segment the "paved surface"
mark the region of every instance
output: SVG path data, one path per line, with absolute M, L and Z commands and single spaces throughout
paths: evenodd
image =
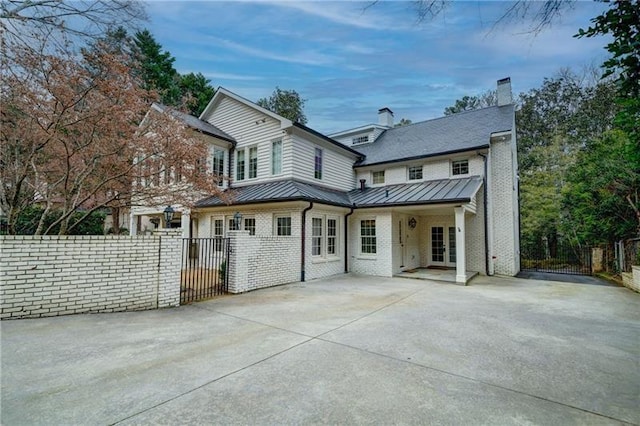
M 564 274 L 530 271 L 522 271 L 518 274 L 518 278 L 532 279 L 536 280 L 553 281 L 581 284 L 599 285 L 608 286 L 617 286 L 616 284 L 594 276 L 582 275 Z
M 609 424 L 640 423 L 640 295 L 623 288 L 494 277 L 476 277 L 468 287 L 415 280 L 343 276 L 278 287 L 167 310 L 114 314 L 82 315 L 44 319 L 1 322 L 1 420 L 2 425 L 43 424 L 399 424 Z

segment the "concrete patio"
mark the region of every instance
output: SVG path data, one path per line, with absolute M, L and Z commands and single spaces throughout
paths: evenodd
M 640 424 L 640 295 L 625 288 L 496 277 L 477 276 L 467 287 L 421 280 L 343 275 L 334 278 L 287 285 L 161 311 L 86 315 L 1 322 L 1 425 L 94 424 L 583 424 Z

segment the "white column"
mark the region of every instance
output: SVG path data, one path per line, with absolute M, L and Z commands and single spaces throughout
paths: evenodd
M 181 218 L 182 238 L 191 238 L 190 219 L 190 210 L 185 208 L 182 212 Z
M 129 216 L 130 216 L 129 227 L 129 232 L 130 236 L 134 236 L 137 235 L 137 216 L 132 212 L 134 211 L 130 211 Z
M 466 284 L 466 258 L 465 235 L 465 207 L 454 207 L 455 215 L 456 241 L 456 282 Z

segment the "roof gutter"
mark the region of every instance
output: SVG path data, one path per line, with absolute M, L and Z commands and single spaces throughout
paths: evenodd
M 363 164 L 356 164 L 353 168 L 367 167 L 381 165 L 397 163 L 406 162 L 422 159 L 450 155 L 465 152 L 469 152 L 474 151 L 480 149 L 486 149 L 490 148 L 490 144 L 484 144 L 484 145 L 449 151 L 410 157 L 405 157 L 397 159 L 385 161 L 375 162 Z
M 305 283 L 305 270 L 306 266 L 305 257 L 306 235 L 306 213 L 313 208 L 313 202 L 309 202 L 309 206 L 302 211 L 301 239 L 301 277 L 300 281 Z

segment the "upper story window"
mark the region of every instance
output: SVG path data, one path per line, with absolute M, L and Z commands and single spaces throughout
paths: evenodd
M 423 167 L 421 166 L 413 166 L 408 168 L 408 179 L 411 180 L 421 180 L 423 177 Z
M 469 165 L 468 160 L 464 159 L 466 160 L 462 160 L 454 161 L 452 163 L 452 175 L 464 175 L 469 174 Z
M 375 184 L 384 184 L 385 182 L 385 171 L 376 171 L 372 173 L 372 183 Z
M 236 155 L 237 159 L 236 170 L 236 180 L 240 181 L 245 179 L 245 151 L 243 150 L 238 150 Z
M 365 135 L 363 136 L 359 136 L 352 138 L 352 144 L 358 144 L 365 143 L 369 142 L 369 135 Z
M 257 172 L 258 154 L 257 147 L 255 146 L 249 148 L 249 162 L 248 179 L 252 179 L 257 177 Z
M 291 216 L 280 216 L 275 218 L 275 234 L 278 236 L 291 236 Z
M 225 151 L 218 148 L 214 148 L 213 152 L 212 161 L 212 172 L 218 176 L 218 186 L 223 186 L 224 165 L 224 161 Z
M 323 153 L 322 149 L 318 148 L 315 148 L 315 156 L 314 177 L 316 179 L 322 179 L 323 157 Z
M 272 146 L 271 169 L 271 175 L 277 175 L 282 173 L 282 139 L 272 141 Z

